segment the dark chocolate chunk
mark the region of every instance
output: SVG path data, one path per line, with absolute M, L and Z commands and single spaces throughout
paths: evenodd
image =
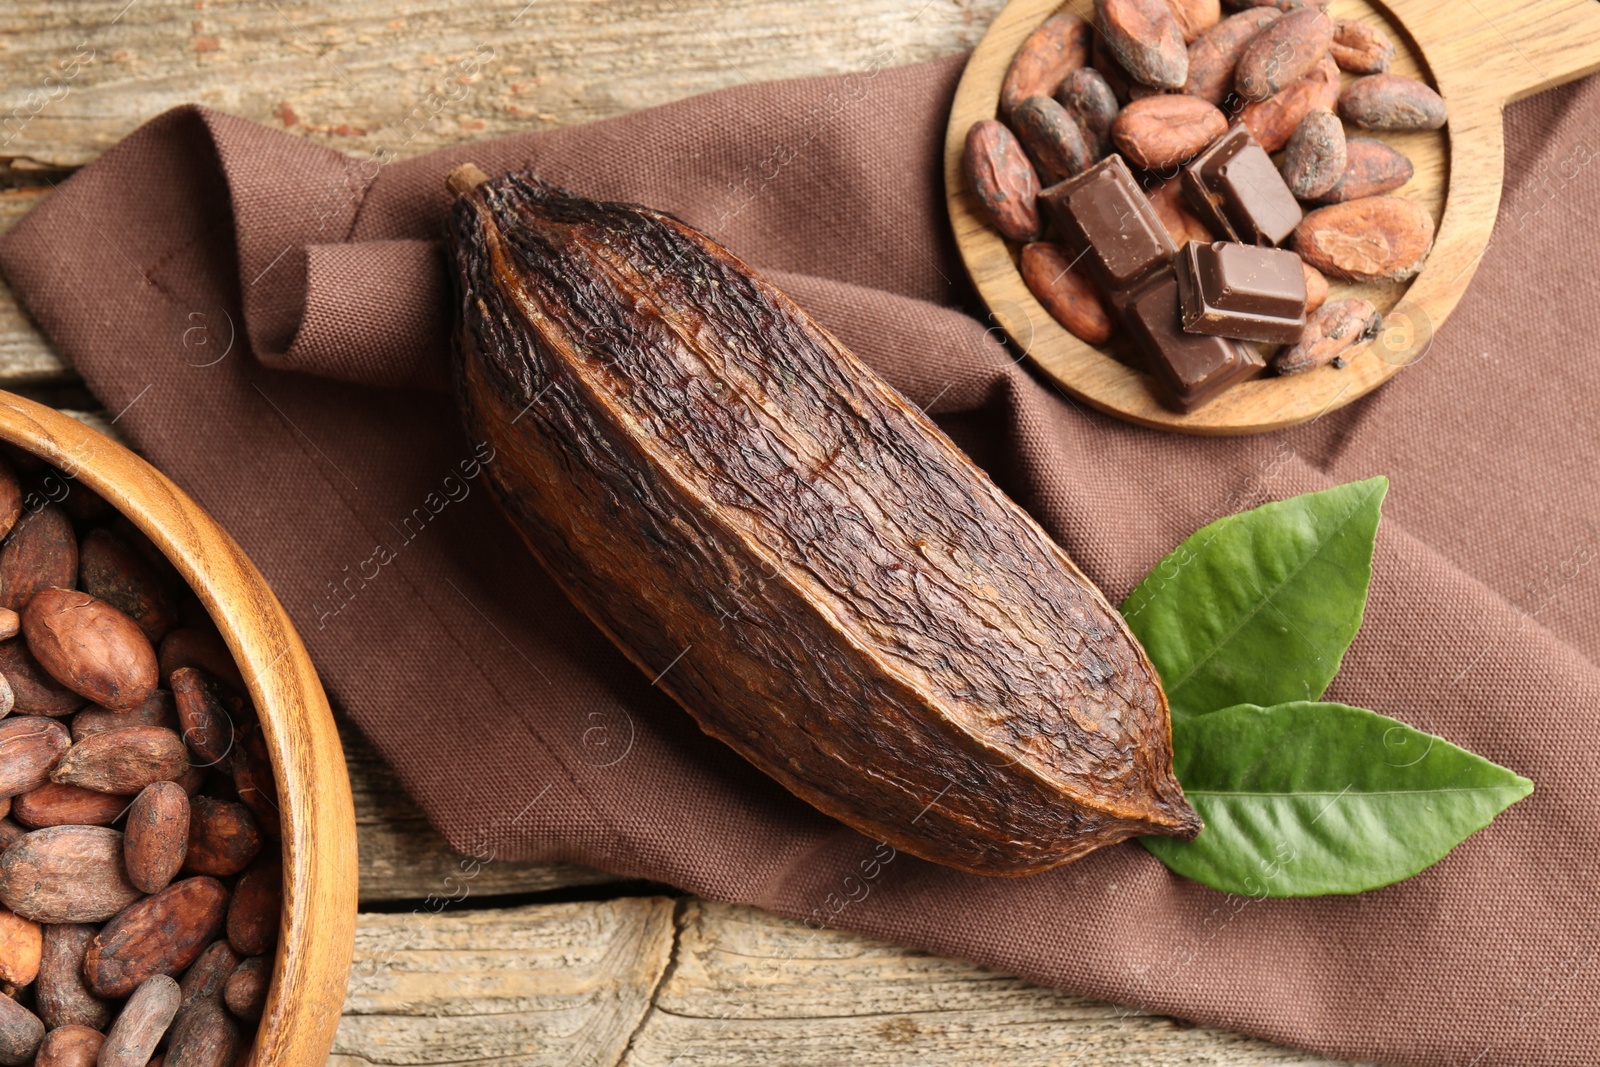
M 1236 123 L 1183 169 L 1182 186 L 1194 208 L 1212 229 L 1244 244 L 1277 245 L 1287 238 L 1302 218 L 1302 209 L 1271 159 L 1247 128 Z
M 1301 261 L 1294 252 L 1226 242 L 1189 242 L 1178 254 L 1175 264 L 1183 328 L 1188 332 L 1229 338 L 1285 344 L 1297 342 L 1304 327 L 1307 293 Z
M 1117 301 L 1130 335 L 1143 352 L 1146 365 L 1167 400 L 1186 413 L 1195 410 L 1228 387 L 1261 373 L 1266 365 L 1258 351 L 1235 340 L 1185 332 L 1179 318 L 1177 279 L 1169 269 L 1147 280 Z
M 1155 210 L 1120 157 L 1113 155 L 1078 175 L 1043 190 L 1040 197 L 1075 260 L 1079 259 L 1105 291 L 1123 290 L 1168 265 L 1176 249 Z

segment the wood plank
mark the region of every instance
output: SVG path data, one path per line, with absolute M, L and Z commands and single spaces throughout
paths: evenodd
M 264 4 L 210 4 L 185 0 L 77 0 L 9 4 L 0 13 L 0 168 L 60 170 L 84 164 L 141 122 L 174 105 L 195 101 L 308 136 L 353 154 L 400 158 L 456 142 L 591 120 L 742 82 L 898 65 L 970 47 L 1001 5 L 999 0 L 813 0 L 802 8 L 769 0 L 619 0 L 601 5 L 578 0 L 483 0 L 469 5 L 440 0 L 368 0 L 334 5 L 288 0 Z
M 72 372 L 28 316 L 4 281 L 0 279 L 0 385 L 11 386 L 69 381 L 73 379 Z M 4 232 L 49 191 L 48 185 L 21 189 L 0 189 L 0 233 Z

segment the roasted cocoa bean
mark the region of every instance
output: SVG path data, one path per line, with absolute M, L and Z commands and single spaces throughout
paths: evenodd
M 164 682 L 169 680 L 172 672 L 180 667 L 200 667 L 244 694 L 247 688 L 238 668 L 220 635 L 213 630 L 188 627 L 183 627 L 169 633 L 161 642 L 158 656 L 160 677 Z
M 224 1000 L 229 1010 L 242 1019 L 253 1022 L 259 1020 L 262 1014 L 271 978 L 271 960 L 263 955 L 244 960 L 229 978 L 224 990 Z
M 112 917 L 143 895 L 128 881 L 123 864 L 122 835 L 113 829 L 93 826 L 56 826 L 29 832 L 0 855 L 0 900 L 15 913 L 44 924 L 98 922 Z
M 216 766 L 226 770 L 231 753 L 242 730 L 254 721 L 254 716 L 244 698 L 199 668 L 180 668 L 172 673 L 171 683 L 183 740 L 196 758 L 190 762 L 202 767 Z M 1025 166 L 1027 162 L 1013 138 L 1012 145 L 1016 160 Z M 1010 136 L 1003 126 L 993 123 L 999 130 Z M 1037 196 L 1037 184 L 1035 180 L 1033 196 Z
M 11 814 L 18 823 L 31 829 L 65 825 L 110 826 L 128 809 L 131 797 L 90 790 L 77 786 L 48 782 L 15 798 Z
M 0 458 L 0 538 L 7 536 L 20 518 L 23 504 L 22 490 L 18 477 L 10 464 Z
M 1285 182 L 1297 198 L 1313 199 L 1323 196 L 1337 184 L 1345 172 L 1347 154 L 1346 141 L 1343 125 L 1336 114 L 1329 109 L 1317 108 L 1307 113 L 1286 145 L 1281 171 Z
M 129 726 L 95 734 L 73 745 L 52 773 L 52 780 L 110 793 L 134 795 L 153 782 L 174 780 L 187 769 L 187 751 L 177 732 L 162 727 Z
M 50 775 L 71 747 L 70 736 L 65 727 L 51 719 L 31 716 L 0 720 L 0 795 L 14 797 L 39 787 L 50 781 Z
M 1304 9 L 1290 12 L 1266 27 L 1249 42 L 1239 57 L 1234 77 L 1234 90 L 1248 101 L 1265 101 L 1312 72 L 1328 54 L 1333 36 L 1333 21 L 1319 10 Z
M 35 1067 L 96 1067 L 98 1056 L 104 1041 L 104 1035 L 97 1030 L 82 1025 L 69 1025 L 48 1031 L 36 1055 Z
M 1222 105 L 1232 89 L 1238 59 L 1251 40 L 1265 27 L 1282 16 L 1276 8 L 1258 7 L 1228 17 L 1196 39 L 1188 48 L 1188 76 L 1182 90 L 1185 94 L 1197 97 L 1218 106 Z
M 224 922 L 228 891 L 217 879 L 203 876 L 182 880 L 127 907 L 103 927 L 89 947 L 83 968 L 91 990 L 100 996 L 123 997 L 153 975 L 180 974 L 218 934 Z
M 1210 243 L 1216 239 L 1206 225 L 1190 208 L 1180 178 L 1174 177 L 1155 185 L 1147 191 L 1148 198 L 1176 247 L 1181 249 L 1191 241 Z
M 1413 131 L 1438 129 L 1445 125 L 1447 118 L 1446 105 L 1437 92 L 1420 81 L 1397 74 L 1381 73 L 1358 78 L 1342 91 L 1338 106 L 1339 114 L 1348 122 L 1366 129 L 1382 131 Z
M 1007 127 L 995 120 L 982 120 L 972 126 L 965 141 L 964 166 L 967 181 L 988 220 L 1008 240 L 1025 241 L 1034 239 L 1042 229 L 1037 203 L 1040 186 L 1036 173 L 1021 144 Z M 207 733 L 202 743 L 225 737 L 228 748 L 232 745 L 232 726 L 223 734 Z M 224 747 L 216 756 L 210 757 L 196 748 L 197 755 L 209 762 L 219 761 L 227 754 Z M 172 673 L 172 683 L 176 691 L 179 677 L 194 668 L 184 668 Z
M 273 837 L 281 837 L 281 821 L 277 791 L 265 739 L 259 725 L 245 730 L 232 756 L 233 778 L 239 800 L 251 810 L 262 830 Z
M 168 1067 L 233 1067 L 242 1045 L 242 1035 L 237 1024 L 224 1008 L 220 998 L 205 998 L 195 1001 L 180 1011 L 171 1029 L 165 1062 Z
M 83 963 L 89 946 L 97 931 L 93 926 L 75 923 L 62 923 L 43 926 L 43 947 L 37 987 L 37 1008 L 44 1022 L 52 1029 L 72 1025 L 79 1025 L 102 1032 L 110 1023 L 114 1013 L 112 1006 L 89 990 L 83 977 Z
M 216 940 L 206 947 L 184 974 L 180 984 L 182 996 L 181 1002 L 182 1008 L 187 1008 L 195 999 L 210 998 L 220 999 L 224 985 L 241 960 L 227 940 Z
M 6 608 L 0 608 L 0 640 L 7 640 L 17 635 L 20 631 L 20 615 L 16 611 Z
M 1382 30 L 1367 23 L 1341 19 L 1335 21 L 1330 53 L 1341 69 L 1357 74 L 1373 74 L 1387 71 L 1396 52 L 1394 44 Z
M 0 818 L 0 854 L 23 837 L 27 831 L 8 817 Z M 9 806 L 11 798 L 6 798 L 4 803 Z
M 1268 152 L 1275 152 L 1284 147 L 1306 114 L 1317 108 L 1333 109 L 1338 102 L 1341 84 L 1338 68 L 1330 57 L 1325 56 L 1315 71 L 1267 100 L 1247 103 L 1241 110 L 1238 117 Z
M 23 632 L 30 650 L 43 668 L 62 685 L 112 711 L 131 711 L 150 697 L 157 684 L 157 657 L 153 647 L 134 621 L 112 606 L 84 592 L 50 588 L 37 591 L 23 612 Z
M 1192 42 L 1216 25 L 1221 20 L 1221 7 L 1220 0 L 1166 0 L 1177 22 L 1185 42 Z
M 1092 67 L 1082 67 L 1068 75 L 1056 93 L 1056 99 L 1080 127 L 1092 157 L 1096 160 L 1103 158 L 1110 149 L 1110 130 L 1120 108 L 1116 95 L 1102 74 Z
M 19 987 L 30 985 L 38 977 L 42 950 L 42 933 L 40 924 L 0 908 L 0 981 Z
M 144 557 L 109 529 L 100 528 L 87 533 L 80 546 L 79 567 L 80 583 L 84 591 L 109 604 L 132 619 L 153 645 L 178 625 L 177 608 L 162 578 Z
M 1389 282 L 1407 279 L 1419 271 L 1432 245 L 1435 229 L 1431 214 L 1417 202 L 1394 196 L 1377 196 L 1330 205 L 1308 213 L 1293 233 L 1293 247 L 1307 263 L 1334 279 L 1363 282 Z
M 1120 111 L 1112 128 L 1112 139 L 1130 162 L 1145 169 L 1160 170 L 1177 166 L 1191 159 L 1227 129 L 1227 119 L 1218 108 L 1201 99 L 1177 94 L 1166 94 L 1132 102 Z
M 190 873 L 227 877 L 243 871 L 261 850 L 262 836 L 254 816 L 244 804 L 223 801 L 202 795 L 194 797 L 191 803 L 187 851 L 183 869 Z
M 1035 241 L 1023 248 L 1020 259 L 1020 271 L 1027 286 L 1055 321 L 1080 339 L 1091 344 L 1104 343 L 1113 331 L 1112 321 L 1090 280 L 1071 266 L 1071 262 L 1056 245 Z
M 241 955 L 259 955 L 267 953 L 278 939 L 282 907 L 282 868 L 278 856 L 263 857 L 240 877 L 229 904 L 226 929 L 229 942 Z
M 56 504 L 46 504 L 37 510 L 22 515 L 0 548 L 0 606 L 21 612 L 38 590 L 54 587 L 69 589 L 75 585 L 78 571 L 78 545 L 70 518 Z
M 1089 62 L 1093 28 L 1085 20 L 1065 11 L 1057 11 L 1029 35 L 1013 58 L 1002 86 L 999 109 L 1000 117 L 1009 119 L 1014 108 L 1030 97 L 1053 94 L 1067 74 Z
M 22 1067 L 32 1061 L 45 1037 L 45 1027 L 40 1019 L 9 996 L 0 995 L 0 1065 L 7 1067 Z
M 1301 264 L 1307 292 L 1306 310 L 1308 314 L 1314 312 L 1326 302 L 1329 294 L 1329 284 L 1326 278 L 1317 270 L 1302 260 Z
M 124 845 L 125 865 L 131 882 L 145 893 L 155 893 L 166 887 L 181 869 L 187 854 L 191 805 L 188 795 L 176 782 L 155 782 L 145 787 L 133 802 L 128 812 Z
M 98 1067 L 145 1067 L 176 1016 L 180 997 L 178 983 L 166 974 L 155 974 L 129 990 L 131 994 L 107 1034 L 98 1061 Z
M 1348 298 L 1327 303 L 1310 315 L 1300 341 L 1281 350 L 1274 359 L 1273 367 L 1281 375 L 1304 373 L 1329 364 L 1341 367 L 1371 343 L 1382 327 L 1382 317 L 1370 302 L 1360 298 Z
M 126 712 L 116 712 L 96 707 L 85 708 L 74 715 L 71 721 L 72 738 L 76 742 L 107 730 L 139 725 L 160 727 L 180 731 L 175 702 L 170 690 L 156 689 L 147 700 L 136 708 Z
M 1041 183 L 1047 186 L 1079 173 L 1093 162 L 1092 153 L 1079 126 L 1060 104 L 1052 97 L 1036 96 L 1025 100 L 1012 110 L 1012 122 L 1018 137 L 1036 169 Z
M 1125 71 L 1137 82 L 1158 89 L 1178 90 L 1182 88 L 1188 76 L 1188 57 L 1186 43 L 1179 23 L 1165 0 L 1095 0 L 1096 21 L 1111 52 Z
M 83 697 L 59 683 L 39 664 L 28 650 L 24 639 L 19 637 L 0 643 L 0 671 L 8 681 L 14 700 L 14 709 L 18 714 L 58 717 L 69 715 L 83 706 L 85 702 Z
M 1404 186 L 1414 174 L 1414 168 L 1408 157 L 1385 142 L 1370 138 L 1347 138 L 1345 167 L 1338 182 L 1319 198 L 1325 202 L 1340 203 L 1389 193 Z

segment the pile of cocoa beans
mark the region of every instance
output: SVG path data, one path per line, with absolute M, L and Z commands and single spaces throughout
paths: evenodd
M 141 533 L 86 487 L 28 454 L 10 449 L 0 461 L 0 774 L 0 1040 L 0 1064 L 46 1067 L 231 1067 L 247 1055 L 269 986 L 282 906 L 279 811 L 270 762 L 240 672 L 205 613 L 170 564 Z
M 1304 260 L 1308 291 L 1307 324 L 1300 343 L 1278 350 L 1272 366 L 1281 374 L 1301 373 L 1331 363 L 1340 367 L 1375 337 L 1383 319 L 1372 302 L 1358 295 L 1328 302 L 1329 281 L 1379 284 L 1406 280 L 1420 270 L 1434 239 L 1434 221 L 1420 204 L 1391 194 L 1413 177 L 1411 160 L 1373 133 L 1440 129 L 1446 122 L 1444 101 L 1421 81 L 1389 72 L 1396 46 L 1371 23 L 1336 18 L 1326 10 L 1327 0 L 1095 0 L 1093 24 L 1063 6 L 1028 36 L 1009 66 L 994 119 L 979 120 L 969 131 L 965 151 L 966 179 L 985 215 L 1006 239 L 1020 244 L 1019 268 L 1032 293 L 1061 325 L 1091 345 L 1109 341 L 1118 326 L 1092 281 L 1072 266 L 1072 254 L 1057 246 L 1037 202 L 1041 188 L 1069 178 L 1116 151 L 1134 172 L 1176 246 L 1219 239 L 1186 204 L 1179 171 L 1233 123 L 1242 123 L 1277 163 L 1287 186 L 1307 210 L 1287 245 Z

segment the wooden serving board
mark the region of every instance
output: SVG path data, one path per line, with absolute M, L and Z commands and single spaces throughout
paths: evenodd
M 1589 0 L 1332 0 L 1331 16 L 1370 22 L 1384 30 L 1398 47 L 1392 71 L 1422 79 L 1437 88 L 1449 107 L 1449 123 L 1442 132 L 1377 134 L 1410 157 L 1415 167 L 1413 180 L 1395 193 L 1426 205 L 1437 225 L 1436 243 L 1422 271 L 1411 282 L 1385 286 L 1333 284 L 1330 299 L 1357 294 L 1373 301 L 1385 314 L 1385 328 L 1374 344 L 1341 369 L 1330 366 L 1294 377 L 1264 377 L 1232 388 L 1196 412 L 1182 415 L 1159 402 L 1143 374 L 1072 335 L 1056 323 L 1028 290 L 1016 265 L 1019 247 L 1004 240 L 983 218 L 962 172 L 965 133 L 978 119 L 995 118 L 999 91 L 1011 58 L 1028 33 L 1062 5 L 1059 0 L 1012 0 L 997 17 L 970 58 L 953 101 L 945 149 L 946 195 L 955 237 L 970 276 L 995 321 L 1059 386 L 1096 408 L 1143 425 L 1192 434 L 1229 435 L 1256 433 L 1303 423 L 1364 395 L 1428 352 L 1434 333 L 1459 301 L 1489 245 L 1500 198 L 1505 161 L 1501 111 L 1507 103 L 1600 69 L 1600 2 Z M 1068 0 L 1066 9 L 1092 21 L 1091 0 Z

